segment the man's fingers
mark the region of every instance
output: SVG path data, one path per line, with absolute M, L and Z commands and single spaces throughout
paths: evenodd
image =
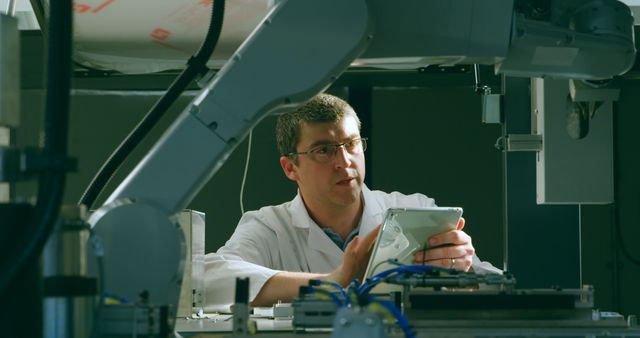
M 363 241 L 363 245 L 366 245 L 368 251 L 372 250 L 375 243 L 375 241 L 379 233 L 381 226 L 382 225 L 377 225 L 371 232 L 366 235 Z
M 429 240 L 429 246 L 435 246 L 447 244 L 461 245 L 464 244 L 471 243 L 471 237 L 463 231 L 459 230 L 454 230 L 432 236 Z
M 345 287 L 354 278 L 362 279 L 364 275 L 368 260 L 370 256 L 377 237 L 380 230 L 380 226 L 379 225 L 364 237 L 356 236 L 350 242 L 345 249 L 342 264 L 335 273 L 341 284 Z
M 462 217 L 461 217 L 457 225 L 457 230 L 462 230 L 464 228 L 465 224 L 465 219 Z
M 344 256 L 347 257 L 355 257 L 360 249 L 359 248 L 361 240 L 360 236 L 355 236 L 348 244 L 344 251 Z
M 416 264 L 430 265 L 434 266 L 438 266 L 451 269 L 455 269 L 463 271 L 468 271 L 472 264 L 472 258 L 468 256 L 464 257 L 450 258 L 445 258 L 425 261 L 423 262 L 416 262 Z
M 425 265 L 438 266 L 446 268 L 453 268 L 464 271 L 468 271 L 472 264 L 473 256 L 461 256 L 457 257 L 452 257 L 433 259 L 427 259 L 423 260 L 418 258 L 413 264 Z
M 457 245 L 455 246 L 451 246 L 435 248 L 417 252 L 415 256 L 416 261 L 418 262 L 431 260 L 446 259 L 453 257 L 459 257 L 472 256 L 474 253 L 474 248 L 469 245 Z

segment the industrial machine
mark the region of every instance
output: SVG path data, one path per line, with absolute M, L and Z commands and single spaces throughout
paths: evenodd
M 233 317 L 243 318 L 241 331 L 234 319 L 233 332 L 224 316 L 178 318 L 176 331 L 186 337 L 202 333 L 221 334 L 232 332 L 234 336 L 245 336 L 249 331 L 268 335 L 291 336 L 309 334 L 320 335 L 330 333 L 332 337 L 414 337 L 418 336 L 441 337 L 474 337 L 497 336 L 520 337 L 538 336 L 549 337 L 584 336 L 640 336 L 640 329 L 633 315 L 627 318 L 617 313 L 599 311 L 594 306 L 594 289 L 588 285 L 578 289 L 518 289 L 515 277 L 510 274 L 479 275 L 475 273 L 422 265 L 405 265 L 389 260 L 395 267 L 369 278 L 362 283 L 355 281 L 345 289 L 334 283 L 316 280 L 301 288 L 299 296 L 291 305 L 292 311 L 283 311 L 281 304 L 276 304 L 271 311 L 256 309 L 252 318 L 234 309 Z M 402 291 L 376 292 L 375 287 L 381 284 L 401 286 Z M 238 308 L 246 310 L 242 302 L 237 302 Z
M 632 316 L 630 323 L 617 313 L 603 313 L 594 308 L 592 287 L 586 286 L 580 289 L 518 289 L 516 280 L 511 274 L 497 275 L 478 275 L 472 272 L 462 272 L 437 267 L 401 265 L 397 262 L 389 262 L 397 266 L 368 279 L 362 284 L 352 284 L 345 290 L 337 286 L 319 281 L 301 289 L 299 298 L 294 301 L 292 327 L 300 331 L 315 330 L 319 328 L 333 328 L 333 337 L 368 336 L 382 337 L 398 336 L 399 330 L 405 338 L 419 335 L 438 336 L 501 336 L 522 337 L 531 335 L 550 336 L 592 335 L 633 336 L 640 335 L 640 329 Z M 389 294 L 376 294 L 372 290 L 379 282 L 403 286 L 402 292 L 393 292 Z
M 604 84 L 594 85 L 595 81 L 605 80 L 628 70 L 634 63 L 633 19 L 627 6 L 617 0 L 558 0 L 549 2 L 502 0 L 423 1 L 419 0 L 335 0 L 315 1 L 281 0 L 272 2 L 265 15 L 223 66 L 209 78 L 201 92 L 189 105 L 127 178 L 89 218 L 91 233 L 101 243 L 91 259 L 100 274 L 101 289 L 128 299 L 143 299 L 145 303 L 161 306 L 162 318 L 175 318 L 182 280 L 186 250 L 182 231 L 177 222 L 177 217 L 208 179 L 212 177 L 251 129 L 269 113 L 293 108 L 325 89 L 348 67 L 374 67 L 386 69 L 417 68 L 435 64 L 443 65 L 470 64 L 495 65 L 495 72 L 507 76 L 552 79 L 571 79 L 570 95 L 578 124 L 575 135 L 584 137 L 590 118 L 600 106 L 616 98 Z M 506 140 L 504 146 L 514 150 L 535 150 L 541 136 L 529 136 L 520 139 L 516 136 Z M 76 7 L 76 12 L 96 12 L 111 4 L 107 1 L 95 6 Z M 70 166 L 57 157 L 52 167 L 60 171 Z M 430 302 L 432 293 L 409 300 L 416 306 L 423 300 Z M 487 110 L 496 109 L 489 92 L 485 92 Z M 7 181 L 15 167 L 1 172 L 1 179 Z M 3 114 L 1 122 L 11 125 L 13 116 Z M 157 332 L 172 332 L 171 322 Z M 111 312 L 100 309 L 95 320 L 105 320 L 99 315 Z M 154 38 L 158 44 L 164 36 L 158 31 Z M 177 157 L 188 165 L 174 166 Z M 92 53 L 85 51 L 83 57 L 88 58 Z M 568 296 L 582 298 L 584 293 Z M 3 165 L 8 156 L 3 153 Z

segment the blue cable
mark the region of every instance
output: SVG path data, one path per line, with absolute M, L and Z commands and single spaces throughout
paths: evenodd
M 327 295 L 340 307 L 351 305 L 349 294 L 354 293 L 361 303 L 363 295 L 367 297 L 369 303 L 375 302 L 378 303 L 391 312 L 396 319 L 398 324 L 407 338 L 415 338 L 415 334 L 411 329 L 408 321 L 396 307 L 393 303 L 385 300 L 378 300 L 368 294 L 372 288 L 393 274 L 410 273 L 421 273 L 433 271 L 450 272 L 456 272 L 456 270 L 440 267 L 428 265 L 402 265 L 395 260 L 390 260 L 387 262 L 398 267 L 383 271 L 367 279 L 362 285 L 358 286 L 359 282 L 356 278 L 351 282 L 346 290 L 339 284 L 335 282 L 316 280 L 310 281 L 310 287 L 311 291 Z M 311 287 L 313 285 L 330 285 L 339 291 L 344 299 L 344 303 L 333 293 L 324 289 Z
M 357 293 L 360 294 L 365 294 L 371 291 L 371 289 L 381 282 L 383 279 L 379 277 L 374 276 L 366 280 L 364 284 L 357 289 Z
M 374 302 L 377 302 L 391 312 L 397 320 L 397 323 L 404 332 L 406 338 L 414 338 L 416 337 L 414 333 L 411 329 L 408 321 L 402 314 L 395 306 L 394 304 L 388 301 L 384 300 L 374 300 Z
M 376 285 L 382 281 L 387 277 L 392 274 L 397 273 L 404 273 L 408 272 L 413 273 L 419 273 L 431 271 L 435 270 L 442 271 L 449 271 L 449 269 L 434 266 L 426 265 L 402 265 L 395 268 L 383 271 L 369 278 L 359 287 L 358 292 L 359 294 L 363 294 L 364 292 L 368 292 Z M 393 264 L 395 262 L 389 262 Z
M 320 293 L 328 296 L 340 307 L 344 305 L 345 305 L 336 295 L 324 289 L 319 288 L 315 288 L 311 287 L 310 289 L 315 293 Z
M 350 301 L 345 290 L 339 283 L 330 281 L 325 281 L 319 280 L 319 284 L 322 285 L 328 285 L 333 287 L 340 292 L 343 297 L 345 301 L 345 305 L 349 305 L 350 303 Z

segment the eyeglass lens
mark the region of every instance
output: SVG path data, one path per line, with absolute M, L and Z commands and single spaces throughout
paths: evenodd
M 351 154 L 358 154 L 366 150 L 366 139 L 355 139 L 341 144 L 334 144 L 321 146 L 311 150 L 310 155 L 314 157 L 317 161 L 323 162 L 328 161 L 335 157 L 340 147 L 344 147 L 347 152 Z

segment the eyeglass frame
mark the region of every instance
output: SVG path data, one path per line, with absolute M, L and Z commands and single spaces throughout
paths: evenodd
M 314 151 L 323 147 L 333 147 L 333 151 L 330 152 L 330 158 L 325 162 L 317 161 L 313 155 L 310 156 L 312 160 L 322 163 L 326 163 L 332 160 L 337 155 L 339 147 L 344 147 L 348 153 L 353 154 L 344 146 L 355 141 L 359 141 L 362 149 L 362 153 L 367 150 L 367 145 L 368 137 L 361 137 L 355 138 L 350 140 L 346 142 L 333 144 L 327 144 L 319 145 L 310 149 L 306 151 L 300 152 L 292 152 L 285 155 L 288 157 L 295 157 L 299 155 L 311 155 Z

